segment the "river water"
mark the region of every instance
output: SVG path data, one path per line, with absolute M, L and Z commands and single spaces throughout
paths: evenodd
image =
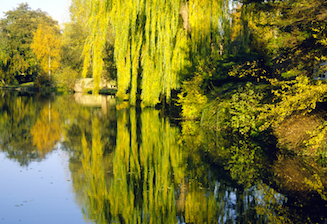
M 273 143 L 267 147 L 253 146 L 241 140 L 237 146 L 226 147 L 225 141 L 231 137 L 203 129 L 194 121 L 181 121 L 165 115 L 162 111 L 152 109 L 124 108 L 120 105 L 117 111 L 115 99 L 109 96 L 90 97 L 81 95 L 59 96 L 36 93 L 0 92 L 0 223 L 148 223 L 327 223 L 327 216 L 325 186 L 325 165 L 276 149 Z

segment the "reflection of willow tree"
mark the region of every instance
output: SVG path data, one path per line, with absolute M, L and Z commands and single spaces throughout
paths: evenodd
M 117 145 L 116 149 L 113 153 L 112 164 L 112 172 L 110 180 L 106 180 L 109 171 L 107 162 L 110 155 L 104 156 L 103 146 L 99 132 L 99 124 L 96 118 L 93 120 L 92 143 L 92 149 L 88 150 L 85 136 L 83 139 L 83 153 L 82 166 L 87 185 L 87 198 L 84 202 L 84 212 L 89 219 L 96 219 L 98 223 L 105 223 L 109 220 L 130 223 L 142 222 L 159 223 L 171 223 L 176 221 L 175 197 L 175 193 L 174 189 L 182 183 L 184 178 L 184 166 L 182 163 L 182 152 L 177 143 L 178 129 L 170 126 L 169 120 L 159 118 L 158 111 L 152 109 L 143 111 L 141 117 L 142 126 L 141 128 L 142 140 L 138 139 L 137 118 L 135 109 L 131 109 L 130 114 L 126 111 L 121 111 L 118 116 L 117 125 Z
M 127 121 L 127 114 L 123 113 L 118 119 L 118 126 L 117 147 L 113 163 L 114 177 L 120 180 L 112 182 L 111 185 L 110 198 L 116 218 L 120 213 L 126 222 L 133 222 L 139 219 L 149 217 L 149 223 L 170 223 L 174 222 L 176 218 L 175 199 L 174 187 L 182 182 L 184 178 L 184 166 L 182 163 L 182 152 L 177 143 L 177 139 L 178 129 L 171 127 L 168 120 L 160 119 L 158 115 L 158 111 L 150 109 L 142 111 L 141 118 L 142 125 L 141 132 L 141 140 L 142 144 L 138 147 L 137 142 L 136 129 L 137 125 L 135 112 L 132 108 L 130 113 L 131 125 L 131 136 L 129 136 L 129 131 L 126 127 Z M 132 213 L 137 214 L 135 217 L 129 216 Z M 128 148 L 128 138 L 131 141 Z M 120 202 L 125 200 L 126 204 Z M 142 214 L 147 214 L 143 218 Z
M 31 130 L 31 133 L 33 137 L 33 143 L 37 148 L 41 157 L 43 157 L 53 149 L 56 143 L 60 140 L 61 134 L 61 121 L 58 113 L 55 109 L 44 107 L 40 114 L 40 115 Z
M 34 101 L 33 97 L 23 96 L 18 96 L 18 93 L 8 92 L 1 92 L 2 96 L 0 99 L 0 150 L 6 152 L 8 158 L 16 160 L 22 165 L 27 165 L 32 160 L 38 158 L 38 155 L 32 143 L 30 136 L 30 128 L 31 124 L 35 123 L 37 117 L 37 113 L 35 113 L 40 104 Z
M 97 118 L 94 118 L 92 126 L 92 150 L 88 150 L 87 142 L 84 134 L 82 140 L 82 146 L 83 156 L 82 161 L 83 172 L 87 181 L 88 188 L 87 189 L 88 203 L 86 204 L 85 211 L 89 218 L 97 220 L 100 223 L 105 223 L 105 210 L 106 202 L 108 199 L 108 193 L 105 181 L 105 176 L 103 162 L 102 163 L 103 155 L 103 150 L 101 142 L 101 138 L 99 130 L 99 123 Z
M 217 210 L 217 199 L 212 190 L 207 188 L 209 186 L 204 186 L 202 181 L 201 183 L 196 179 L 191 179 L 187 186 L 187 192 L 185 200 L 185 205 L 184 209 L 185 217 L 185 223 L 217 223 L 217 211 L 218 215 L 223 214 Z M 223 211 L 226 207 L 222 207 Z M 224 199 L 223 197 L 220 199 Z
M 209 174 L 208 166 L 203 163 L 201 156 L 199 156 L 202 143 L 193 126 L 188 126 L 188 137 L 184 128 L 184 141 L 186 148 L 180 145 L 179 129 L 170 125 L 168 119 L 159 118 L 158 111 L 151 109 L 143 110 L 140 117 L 136 116 L 136 112 L 133 108 L 129 110 L 118 112 L 117 125 L 117 143 L 116 150 L 109 154 L 105 154 L 100 131 L 100 124 L 97 118 L 93 118 L 92 133 L 92 149 L 88 149 L 87 138 L 83 137 L 82 158 L 80 171 L 74 171 L 74 186 L 79 196 L 79 200 L 83 205 L 83 210 L 87 218 L 102 223 L 113 221 L 121 223 L 174 223 L 183 220 L 189 223 L 217 223 L 227 220 L 231 221 L 238 217 L 240 221 L 250 221 L 255 214 L 256 199 L 252 189 L 244 189 L 238 185 L 219 182 Z
M 159 117 L 158 111 L 151 109 L 142 110 L 139 116 L 134 108 L 127 110 L 120 110 L 117 114 L 117 135 L 115 151 L 106 151 L 105 142 L 106 134 L 103 130 L 102 123 L 96 116 L 92 116 L 92 137 L 85 132 L 81 149 L 81 162 L 75 162 L 75 170 L 71 168 L 75 188 L 79 202 L 82 206 L 86 217 L 99 223 L 117 222 L 122 223 L 174 223 L 178 222 L 195 223 L 246 223 L 254 222 L 261 223 L 282 223 L 293 219 L 300 220 L 307 214 L 303 209 L 303 214 L 298 213 L 290 199 L 282 195 L 260 180 L 261 165 L 267 161 L 256 157 L 260 157 L 260 150 L 251 151 L 257 144 L 251 144 L 245 139 L 237 144 L 233 144 L 229 141 L 224 142 L 222 133 L 211 133 L 199 128 L 196 123 L 182 122 L 182 139 L 178 127 L 172 127 L 167 119 Z M 317 184 L 319 180 L 307 179 L 307 186 Z M 92 144 L 88 143 L 92 138 Z

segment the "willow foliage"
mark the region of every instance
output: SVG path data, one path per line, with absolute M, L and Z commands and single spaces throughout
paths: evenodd
M 135 105 L 138 88 L 142 89 L 141 98 L 143 106 L 155 106 L 159 101 L 159 95 L 165 95 L 168 101 L 170 98 L 171 90 L 179 87 L 179 79 L 178 75 L 185 65 L 185 61 L 189 60 L 189 40 L 187 30 L 183 28 L 183 24 L 190 22 L 191 27 L 192 45 L 194 52 L 200 49 L 204 52 L 211 51 L 213 45 L 217 46 L 218 39 L 227 30 L 220 30 L 222 22 L 221 17 L 225 15 L 228 0 L 212 0 L 208 1 L 194 0 L 188 2 L 169 0 L 155 0 L 151 1 L 141 0 L 127 0 L 123 1 L 117 0 L 85 0 L 83 8 L 87 10 L 87 24 L 90 30 L 89 36 L 84 49 L 85 60 L 84 69 L 84 75 L 92 58 L 93 62 L 93 75 L 95 79 L 95 93 L 98 92 L 103 62 L 101 53 L 104 47 L 105 39 L 110 25 L 115 33 L 115 59 L 117 68 L 118 86 L 117 97 L 121 100 L 129 98 L 131 105 Z M 191 10 L 187 9 L 187 13 L 181 16 L 181 6 L 187 4 Z
M 191 43 L 192 41 L 192 52 L 196 55 L 203 56 L 205 57 L 213 53 L 218 53 L 222 54 L 225 49 L 226 52 L 227 48 L 223 49 L 228 44 L 229 40 L 230 29 L 229 24 L 230 17 L 229 12 L 229 0 L 212 0 L 208 1 L 204 0 L 189 0 L 189 8 L 190 10 L 189 15 L 190 25 L 192 30 L 191 35 L 192 33 Z

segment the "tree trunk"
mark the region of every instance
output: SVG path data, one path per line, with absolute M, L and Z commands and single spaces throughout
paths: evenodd
M 50 78 L 51 70 L 51 59 L 49 54 L 49 70 L 48 74 L 49 72 L 49 76 Z
M 181 3 L 180 12 L 181 16 L 183 20 L 183 27 L 190 35 L 191 33 L 191 27 L 189 21 L 189 6 L 188 2 L 183 2 Z

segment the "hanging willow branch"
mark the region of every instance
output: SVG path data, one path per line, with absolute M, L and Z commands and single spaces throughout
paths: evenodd
M 189 58 L 189 38 L 187 32 L 192 35 L 192 52 L 198 52 L 202 55 L 211 54 L 212 44 L 217 45 L 225 31 L 220 31 L 221 18 L 225 16 L 226 6 L 229 0 L 193 0 L 187 1 L 163 0 L 82 0 L 87 11 L 87 25 L 90 31 L 84 50 L 85 59 L 83 72 L 84 76 L 91 60 L 90 54 L 92 55 L 93 67 L 93 74 L 95 81 L 94 93 L 98 92 L 103 63 L 102 58 L 102 52 L 104 48 L 106 36 L 109 29 L 109 21 L 115 34 L 115 58 L 117 70 L 118 91 L 116 95 L 120 101 L 128 98 L 131 105 L 135 105 L 138 87 L 142 90 L 141 94 L 142 106 L 155 106 L 159 101 L 160 94 L 166 96 L 166 100 L 170 101 L 171 90 L 179 87 L 179 79 L 178 75 Z

